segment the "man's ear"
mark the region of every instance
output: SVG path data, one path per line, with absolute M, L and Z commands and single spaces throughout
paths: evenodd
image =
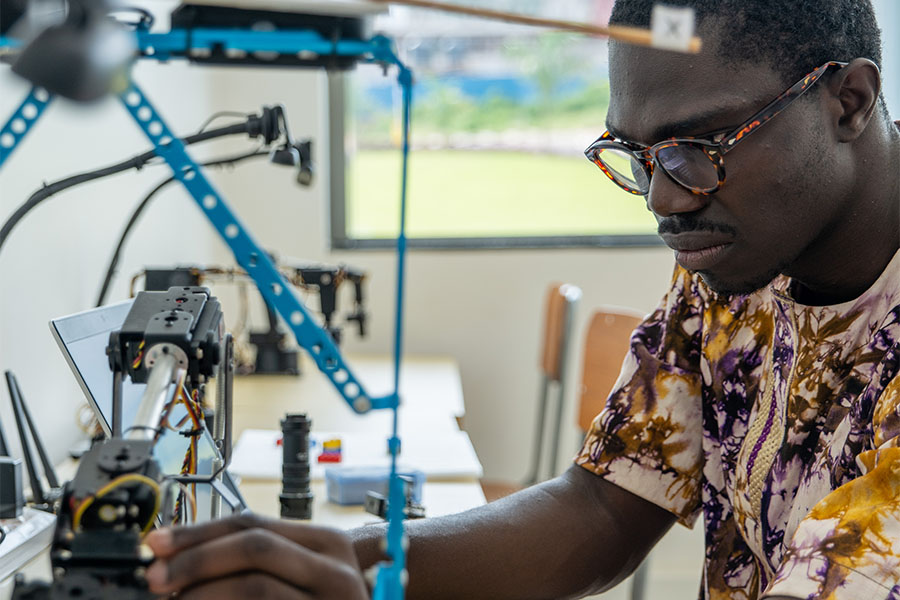
M 856 58 L 835 73 L 828 86 L 834 95 L 830 104 L 836 118 L 836 132 L 840 142 L 850 142 L 859 137 L 865 129 L 877 106 L 881 87 L 881 76 L 878 67 L 870 59 Z

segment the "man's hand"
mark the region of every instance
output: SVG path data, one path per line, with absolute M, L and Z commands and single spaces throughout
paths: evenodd
M 219 600 L 257 598 L 293 600 L 304 599 L 367 600 L 369 595 L 349 538 L 340 531 L 304 524 L 268 519 L 253 515 L 243 515 L 195 526 L 168 528 L 152 532 L 145 540 L 158 558 L 147 571 L 147 579 L 152 593 L 163 594 L 178 592 L 180 599 L 189 600 L 213 599 Z

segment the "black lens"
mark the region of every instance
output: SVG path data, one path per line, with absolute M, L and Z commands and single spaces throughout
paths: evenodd
M 656 158 L 658 163 L 675 181 L 688 188 L 698 191 L 711 191 L 717 188 L 719 179 L 716 165 L 711 157 L 699 146 L 683 143 L 666 147 L 657 151 Z

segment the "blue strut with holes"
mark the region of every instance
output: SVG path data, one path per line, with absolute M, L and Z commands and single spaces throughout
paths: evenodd
M 156 152 L 171 168 L 175 176 L 187 190 L 232 251 L 237 262 L 255 282 L 266 303 L 281 315 L 293 332 L 299 345 L 308 351 L 320 370 L 328 377 L 354 411 L 364 413 L 373 408 L 393 408 L 397 403 L 395 395 L 377 398 L 370 398 L 344 361 L 330 335 L 315 322 L 288 282 L 204 174 L 200 166 L 189 156 L 183 143 L 170 129 L 137 85 L 133 83 L 120 96 L 126 109 L 154 146 Z
M 265 32 L 200 28 L 189 31 L 179 30 L 153 34 L 140 28 L 136 33 L 144 58 L 167 60 L 218 47 L 239 51 L 311 52 L 316 54 L 352 56 L 387 67 L 396 65 L 403 98 L 403 124 L 400 226 L 397 242 L 398 255 L 394 355 L 394 390 L 385 397 L 370 397 L 344 360 L 329 334 L 314 321 L 290 285 L 208 179 L 141 90 L 133 82 L 120 96 L 124 106 L 151 142 L 159 156 L 166 162 L 232 251 L 238 263 L 253 279 L 267 303 L 281 315 L 294 334 L 299 345 L 305 349 L 354 411 L 364 413 L 372 409 L 393 409 L 393 430 L 388 442 L 391 459 L 386 553 L 389 560 L 378 565 L 373 593 L 374 600 L 401 600 L 405 594 L 407 541 L 403 525 L 407 484 L 397 475 L 397 459 L 400 449 L 398 430 L 399 385 L 403 330 L 403 303 L 406 243 L 405 226 L 412 74 L 397 58 L 387 37 L 377 36 L 367 41 L 325 40 L 317 32 L 301 30 Z M 43 90 L 35 87 L 0 131 L 0 167 L 22 141 L 53 98 Z M 14 40 L 0 37 L 0 48 L 17 45 Z
M 0 130 L 0 168 L 33 127 L 48 105 L 52 98 L 46 91 L 40 88 L 34 87 Z

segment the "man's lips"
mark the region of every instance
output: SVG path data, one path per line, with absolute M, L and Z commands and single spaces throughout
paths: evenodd
M 721 260 L 733 244 L 733 238 L 718 233 L 698 232 L 675 234 L 663 234 L 662 238 L 669 247 L 675 250 L 677 262 L 686 269 L 696 271 L 710 269 Z

